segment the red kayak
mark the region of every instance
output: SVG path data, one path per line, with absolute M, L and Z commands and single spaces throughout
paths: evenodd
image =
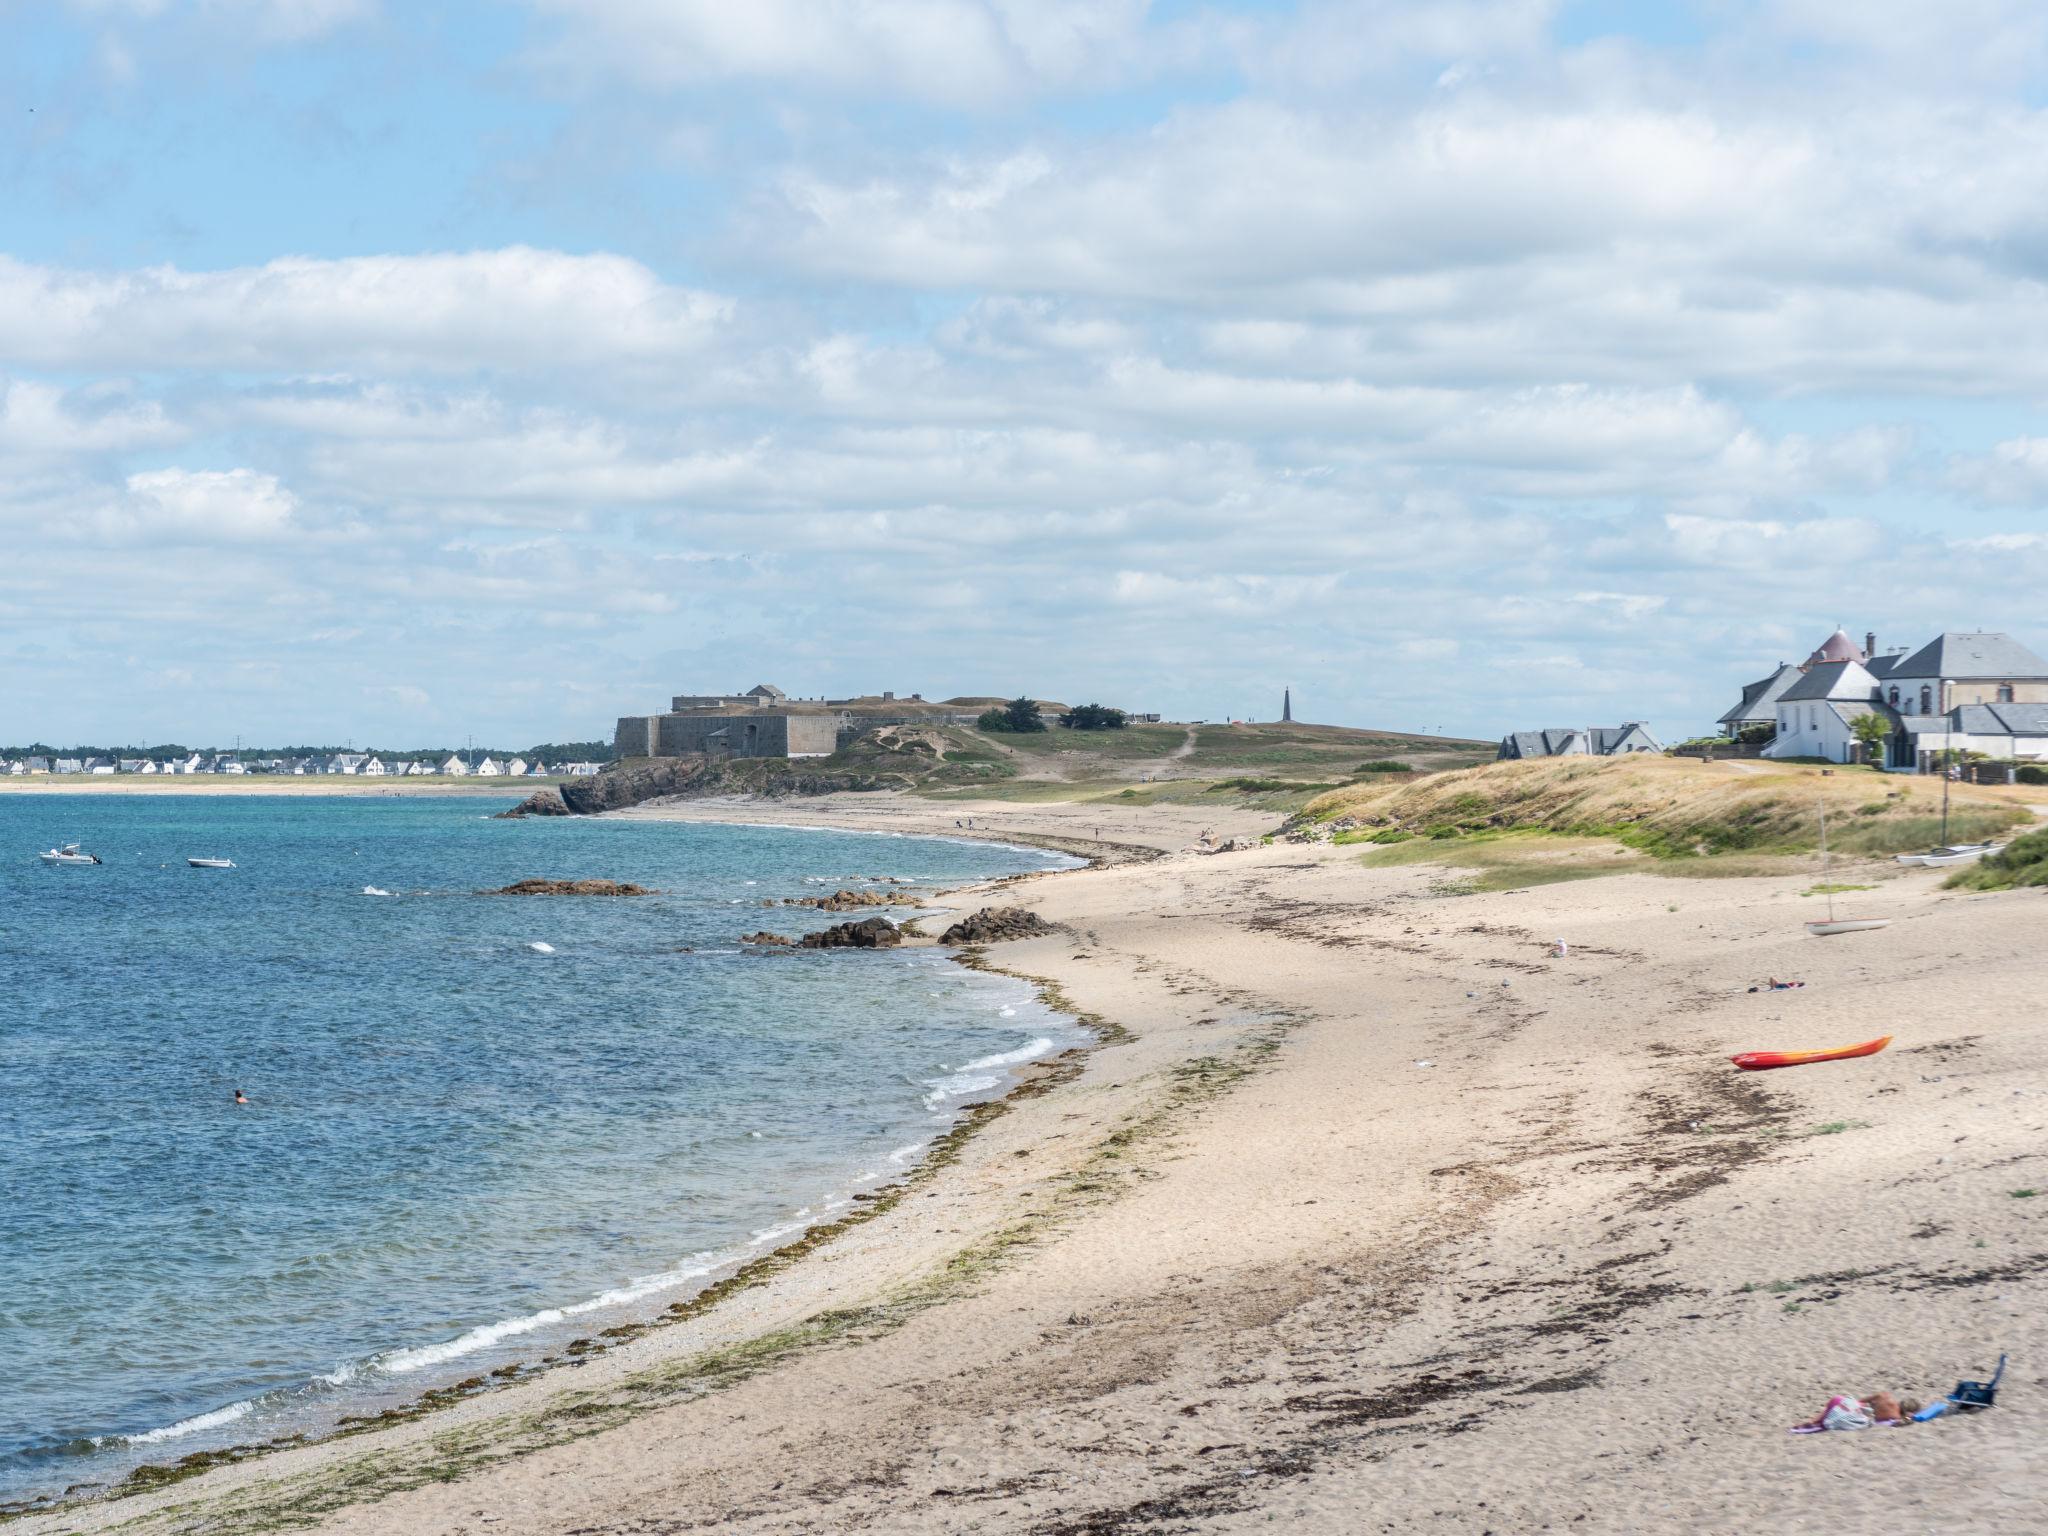
M 1858 1044 L 1829 1050 L 1780 1052 L 1745 1052 L 1728 1058 L 1742 1070 L 1759 1070 L 1871 1056 L 1883 1050 L 1894 1037 L 1886 1036 Z

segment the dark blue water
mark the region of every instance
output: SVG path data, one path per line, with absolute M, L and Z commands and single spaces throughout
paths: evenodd
M 887 875 L 938 885 L 1067 862 L 1032 850 L 818 831 L 610 821 L 487 819 L 512 796 L 455 799 L 23 795 L 0 804 L 0 1498 L 118 1474 L 129 1464 L 300 1427 L 517 1359 L 687 1294 L 720 1266 L 843 1205 L 851 1191 L 907 1164 L 967 1098 L 986 1096 L 1006 1065 L 1076 1038 L 1014 982 L 964 971 L 934 951 L 751 955 L 734 941 L 761 926 L 792 934 L 836 919 L 760 903 Z M 527 876 L 619 878 L 661 888 L 643 898 L 502 898 L 474 893 Z M 105 860 L 98 869 L 45 868 L 34 852 L 74 838 Z M 234 871 L 189 870 L 187 855 L 233 857 Z

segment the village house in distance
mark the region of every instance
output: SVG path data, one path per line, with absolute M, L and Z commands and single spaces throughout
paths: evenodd
M 1509 760 L 1576 755 L 1617 756 L 1639 753 L 1660 753 L 1665 750 L 1642 722 L 1628 722 L 1616 727 L 1555 728 L 1511 733 L 1502 738 L 1496 760 Z
M 1868 633 L 1861 648 L 1839 628 L 1801 664 L 1782 663 L 1771 675 L 1746 685 L 1738 702 L 1719 718 L 1723 734 L 1738 741 L 1763 742 L 1760 755 L 1776 758 L 1816 757 L 1839 763 L 1867 761 L 1855 722 L 1873 714 L 1884 722 L 1880 765 L 1888 771 L 1927 772 L 1937 769 L 1951 750 L 2011 762 L 2048 760 L 2048 663 L 2014 638 L 2001 632 L 1946 632 L 1916 649 L 1896 647 L 1880 652 L 1876 633 Z

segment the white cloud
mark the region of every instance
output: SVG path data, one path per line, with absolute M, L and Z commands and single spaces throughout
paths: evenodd
M 358 366 L 428 374 L 495 368 L 679 366 L 727 325 L 734 307 L 721 297 L 664 284 L 640 262 L 612 255 L 578 256 L 523 247 L 490 251 L 335 259 L 281 258 L 260 266 L 201 272 L 159 267 L 109 275 L 31 264 L 0 255 L 0 353 L 26 366 L 317 371 Z
M 127 479 L 128 502 L 121 515 L 143 536 L 159 535 L 207 541 L 237 541 L 273 538 L 291 529 L 297 499 L 274 476 L 243 468 L 226 471 L 159 470 L 132 474 Z
M 1135 70 L 1163 44 L 1144 35 L 1148 0 L 745 0 L 534 0 L 537 8 L 561 16 L 563 29 L 540 53 L 544 62 L 625 75 L 659 88 L 734 77 L 878 93 L 973 108 L 1042 90 L 1108 82 Z

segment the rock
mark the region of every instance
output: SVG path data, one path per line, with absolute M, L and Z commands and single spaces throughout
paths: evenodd
M 826 912 L 841 912 L 877 907 L 921 906 L 922 902 L 914 898 L 894 895 L 881 891 L 869 891 L 842 889 L 827 896 L 810 896 L 784 899 L 782 905 L 814 908 Z
M 654 893 L 652 889 L 631 883 L 599 879 L 557 880 L 531 878 L 516 882 L 506 887 L 481 893 L 493 895 L 522 895 L 634 896 Z
M 1037 936 L 1055 932 L 1055 927 L 1027 909 L 1012 908 L 985 908 L 946 929 L 939 942 L 949 945 L 982 944 Z
M 793 941 L 786 936 L 764 930 L 742 937 L 739 942 L 748 945 L 775 947 L 792 947 Z
M 843 947 L 866 948 L 894 947 L 902 942 L 901 932 L 885 918 L 872 917 L 860 921 L 841 924 L 803 936 L 799 948 L 836 948 Z
M 497 814 L 496 819 L 518 819 L 531 816 L 567 816 L 573 814 L 554 786 L 547 786 L 535 791 L 515 807 Z

